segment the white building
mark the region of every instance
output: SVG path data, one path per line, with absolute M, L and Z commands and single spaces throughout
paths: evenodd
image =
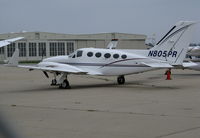
M 20 33 L 16 33 L 0 34 L 0 40 L 2 40 L 17 37 L 23 37 L 25 38 L 0 49 L 0 60 L 6 60 L 10 58 L 15 50 L 16 46 L 17 48 L 18 46 L 20 53 L 19 52 L 20 61 L 38 61 L 42 59 L 43 58 L 60 55 L 67 55 L 71 53 L 75 50 L 79 48 L 91 47 L 100 48 L 106 48 L 107 44 L 113 39 L 119 39 L 118 47 L 116 48 L 121 49 L 146 49 L 145 42 L 146 36 L 144 35 L 134 34 L 114 33 L 110 33 L 88 34 L 59 34 L 55 33 L 39 32 L 24 32 Z

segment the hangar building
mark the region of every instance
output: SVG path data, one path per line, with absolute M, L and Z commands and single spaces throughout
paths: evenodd
M 20 61 L 38 61 L 42 59 L 43 58 L 60 55 L 68 55 L 74 51 L 75 50 L 81 48 L 91 47 L 100 48 L 105 48 L 112 39 L 119 39 L 119 41 L 117 49 L 146 49 L 145 42 L 146 36 L 144 35 L 135 34 L 115 33 L 110 33 L 88 34 L 63 34 L 44 32 L 23 32 L 19 33 L 16 33 L 0 34 L 0 40 L 8 39 L 16 37 L 23 37 L 25 38 L 0 49 L 0 61 L 7 60 L 11 57 L 17 46 L 19 49 L 19 55 Z

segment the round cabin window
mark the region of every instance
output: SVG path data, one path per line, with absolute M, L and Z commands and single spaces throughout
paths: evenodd
M 92 57 L 93 55 L 93 53 L 92 52 L 88 52 L 87 55 L 88 57 Z
M 99 52 L 94 55 L 98 58 L 101 57 L 101 53 Z
M 113 57 L 114 58 L 116 59 L 119 58 L 119 54 L 114 54 Z
M 127 57 L 127 55 L 122 55 L 121 57 L 122 59 L 126 59 Z
M 103 56 L 106 58 L 110 58 L 111 54 L 109 53 L 107 53 Z

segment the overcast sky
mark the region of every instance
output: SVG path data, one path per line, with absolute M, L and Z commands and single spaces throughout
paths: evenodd
M 72 34 L 98 33 L 107 32 L 133 33 L 140 34 L 144 34 L 150 36 L 155 33 L 157 41 L 163 35 L 179 20 L 191 20 L 200 21 L 200 0 L 0 0 L 0 33 L 4 33 L 25 31 L 34 32 L 32 31 L 50 32 Z M 200 25 L 197 25 L 197 32 L 194 37 L 194 41 L 200 42 Z

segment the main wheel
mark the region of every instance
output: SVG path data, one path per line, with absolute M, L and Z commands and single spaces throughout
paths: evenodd
M 120 85 L 125 83 L 125 77 L 123 76 L 119 76 L 117 79 L 118 84 L 120 84 Z
M 70 89 L 71 88 L 69 84 L 69 81 L 68 80 L 64 80 L 60 85 L 59 88 Z

